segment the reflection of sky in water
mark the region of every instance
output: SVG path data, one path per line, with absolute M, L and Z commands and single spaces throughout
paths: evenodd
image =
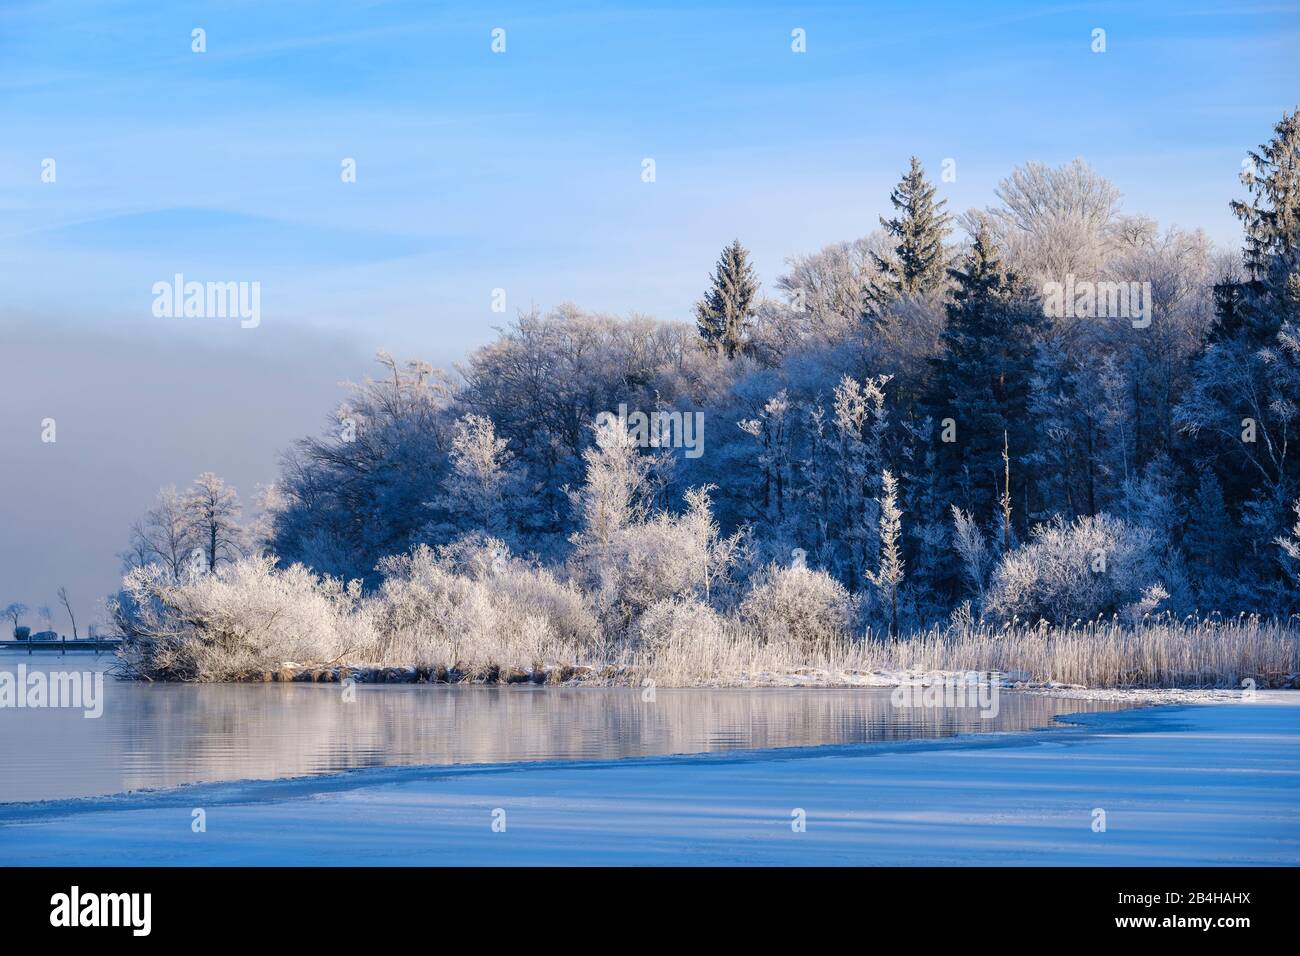
M 657 689 L 655 702 L 643 702 L 640 688 L 455 687 L 420 685 L 358 685 L 354 702 L 344 702 L 340 685 L 280 684 L 194 685 L 118 682 L 106 681 L 104 716 L 94 721 L 70 710 L 0 710 L 0 801 L 50 799 L 226 779 L 289 777 L 384 765 L 482 763 L 521 760 L 584 759 L 895 740 L 1042 727 L 1056 714 L 1117 707 L 1105 702 L 1068 701 L 1002 692 L 998 717 L 983 720 L 975 707 L 942 709 L 892 707 L 889 689 Z M 100 669 L 111 659 L 84 654 L 27 656 L 8 652 L 0 660 L 0 669 L 13 670 L 19 662 L 53 671 Z

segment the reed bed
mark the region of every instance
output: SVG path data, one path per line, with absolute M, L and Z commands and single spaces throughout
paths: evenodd
M 750 682 L 758 678 L 815 673 L 832 683 L 857 676 L 946 671 L 997 671 L 1037 683 L 1055 682 L 1097 688 L 1240 688 L 1242 679 L 1254 679 L 1259 686 L 1290 686 L 1300 671 L 1300 633 L 1291 622 L 1244 616 L 1235 619 L 1199 618 L 1180 620 L 1162 619 L 1129 626 L 1113 619 L 1082 622 L 1070 627 L 1032 626 L 936 628 L 900 639 L 826 639 L 808 648 L 761 642 L 738 626 L 702 641 L 684 633 L 656 654 L 638 656 L 634 666 L 660 684 L 677 685 Z

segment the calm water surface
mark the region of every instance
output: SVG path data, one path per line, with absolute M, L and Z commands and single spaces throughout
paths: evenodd
M 940 737 L 966 733 L 1021 731 L 1046 726 L 1056 714 L 1120 708 L 1112 702 L 1070 701 L 1003 692 L 998 717 L 983 720 L 975 708 L 928 709 L 891 707 L 889 689 L 658 689 L 651 704 L 634 688 L 452 687 L 433 685 L 357 685 L 354 702 L 345 702 L 340 685 L 286 684 L 193 685 L 120 682 L 105 676 L 103 717 L 85 720 L 80 710 L 0 708 L 0 802 L 90 796 L 195 782 L 313 775 L 374 766 L 609 758 Z M 113 659 L 88 653 L 22 655 L 9 651 L 0 656 L 0 671 L 14 672 L 20 663 L 49 672 L 105 670 Z

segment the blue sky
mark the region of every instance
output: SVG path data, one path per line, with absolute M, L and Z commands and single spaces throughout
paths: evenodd
M 954 210 L 987 204 L 998 179 L 1027 158 L 1061 163 L 1082 154 L 1125 191 L 1125 208 L 1236 241 L 1227 207 L 1242 155 L 1300 95 L 1300 11 L 1296 4 L 1062 4 L 652 4 L 452 4 L 408 2 L 12 3 L 0 12 L 0 251 L 1 305 L 89 321 L 112 314 L 148 335 L 162 331 L 148 312 L 151 282 L 181 270 L 187 277 L 262 281 L 266 320 L 337 328 L 376 344 L 450 360 L 487 337 L 502 318 L 489 310 L 491 289 L 506 288 L 510 308 L 570 300 L 595 309 L 686 317 L 721 244 L 737 234 L 753 248 L 763 279 L 774 280 L 785 256 L 869 232 L 910 152 L 936 173 L 944 157 L 957 159 L 958 180 L 942 187 Z M 57 184 L 38 181 L 44 157 L 58 160 Z M 344 156 L 358 160 L 358 183 L 339 181 Z M 207 53 L 190 52 L 192 28 L 207 30 Z M 790 50 L 792 28 L 807 30 L 807 54 Z M 491 53 L 490 30 L 506 29 L 507 52 Z M 656 159 L 657 182 L 640 182 L 640 162 Z M 1107 30 L 1107 52 L 1089 50 L 1094 27 Z
M 2 2 L 0 6 L 0 345 L 9 387 L 0 414 L 0 439 L 13 456 L 0 496 L 33 502 L 0 518 L 0 538 L 41 540 L 41 562 L 0 560 L 0 576 L 32 603 L 52 598 L 57 572 L 100 594 L 110 587 L 127 526 L 161 484 L 186 482 L 205 467 L 228 475 L 245 495 L 275 475 L 274 452 L 322 421 L 340 378 L 363 376 L 376 347 L 450 364 L 520 309 L 572 301 L 589 309 L 687 319 L 722 244 L 737 236 L 748 245 L 769 289 L 787 256 L 870 233 L 911 153 L 936 176 L 945 157 L 957 160 L 957 181 L 940 185 L 954 212 L 991 203 L 997 182 L 1026 159 L 1063 163 L 1081 154 L 1124 191 L 1124 207 L 1236 244 L 1239 232 L 1227 209 L 1243 156 L 1300 97 L 1300 3 L 856 3 L 702 4 L 334 2 Z M 154 319 L 151 286 L 179 272 L 199 281 L 260 281 L 263 319 L 255 331 L 217 320 Z M 61 418 L 58 460 L 32 424 L 56 406 Z M 506 289 L 508 314 L 490 311 L 492 289 Z M 358 182 L 340 182 L 343 158 L 356 158 Z M 491 53 L 491 30 L 506 29 L 506 53 Z M 192 29 L 206 30 L 207 53 L 191 53 Z M 807 53 L 791 52 L 792 29 L 806 30 Z M 1106 30 L 1107 52 L 1090 51 L 1093 28 Z M 57 161 L 57 182 L 41 183 L 43 159 Z M 656 160 L 657 181 L 641 182 L 644 157 Z M 176 391 L 186 378 L 206 383 L 190 396 Z M 76 485 L 84 473 L 100 484 L 93 496 Z

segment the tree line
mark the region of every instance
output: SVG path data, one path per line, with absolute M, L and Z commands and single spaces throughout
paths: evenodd
M 604 528 L 708 521 L 710 547 L 726 545 L 729 574 L 743 579 L 771 566 L 804 563 L 858 596 L 876 628 L 896 633 L 958 619 L 1053 620 L 1114 614 L 1246 612 L 1283 616 L 1300 609 L 1300 525 L 1291 530 L 1300 482 L 1297 437 L 1300 381 L 1300 111 L 1285 113 L 1268 141 L 1248 154 L 1242 197 L 1230 204 L 1245 233 L 1242 250 L 1216 249 L 1203 234 L 1121 211 L 1119 191 L 1080 159 L 1058 168 L 1030 162 L 1001 181 L 995 206 L 953 215 L 915 157 L 889 197 L 890 211 L 868 235 L 791 258 L 767 296 L 739 239 L 725 246 L 690 323 L 591 314 L 572 305 L 525 314 L 450 372 L 380 354 L 382 374 L 355 385 L 320 434 L 303 439 L 283 456 L 280 479 L 263 496 L 254 528 L 239 527 L 237 498 L 214 476 L 204 475 L 185 496 L 168 489 L 133 532 L 128 564 L 160 563 L 179 578 L 191 567 L 206 573 L 252 549 L 375 589 L 385 580 L 384 560 L 422 545 L 447 548 L 469 535 L 489 538 L 541 565 L 612 569 L 630 553 L 592 564 Z M 595 420 L 620 406 L 704 412 L 704 455 L 601 439 Z M 1115 314 L 1094 289 L 1142 288 L 1147 315 Z M 1044 308 L 1047 288 L 1084 290 L 1070 308 Z

